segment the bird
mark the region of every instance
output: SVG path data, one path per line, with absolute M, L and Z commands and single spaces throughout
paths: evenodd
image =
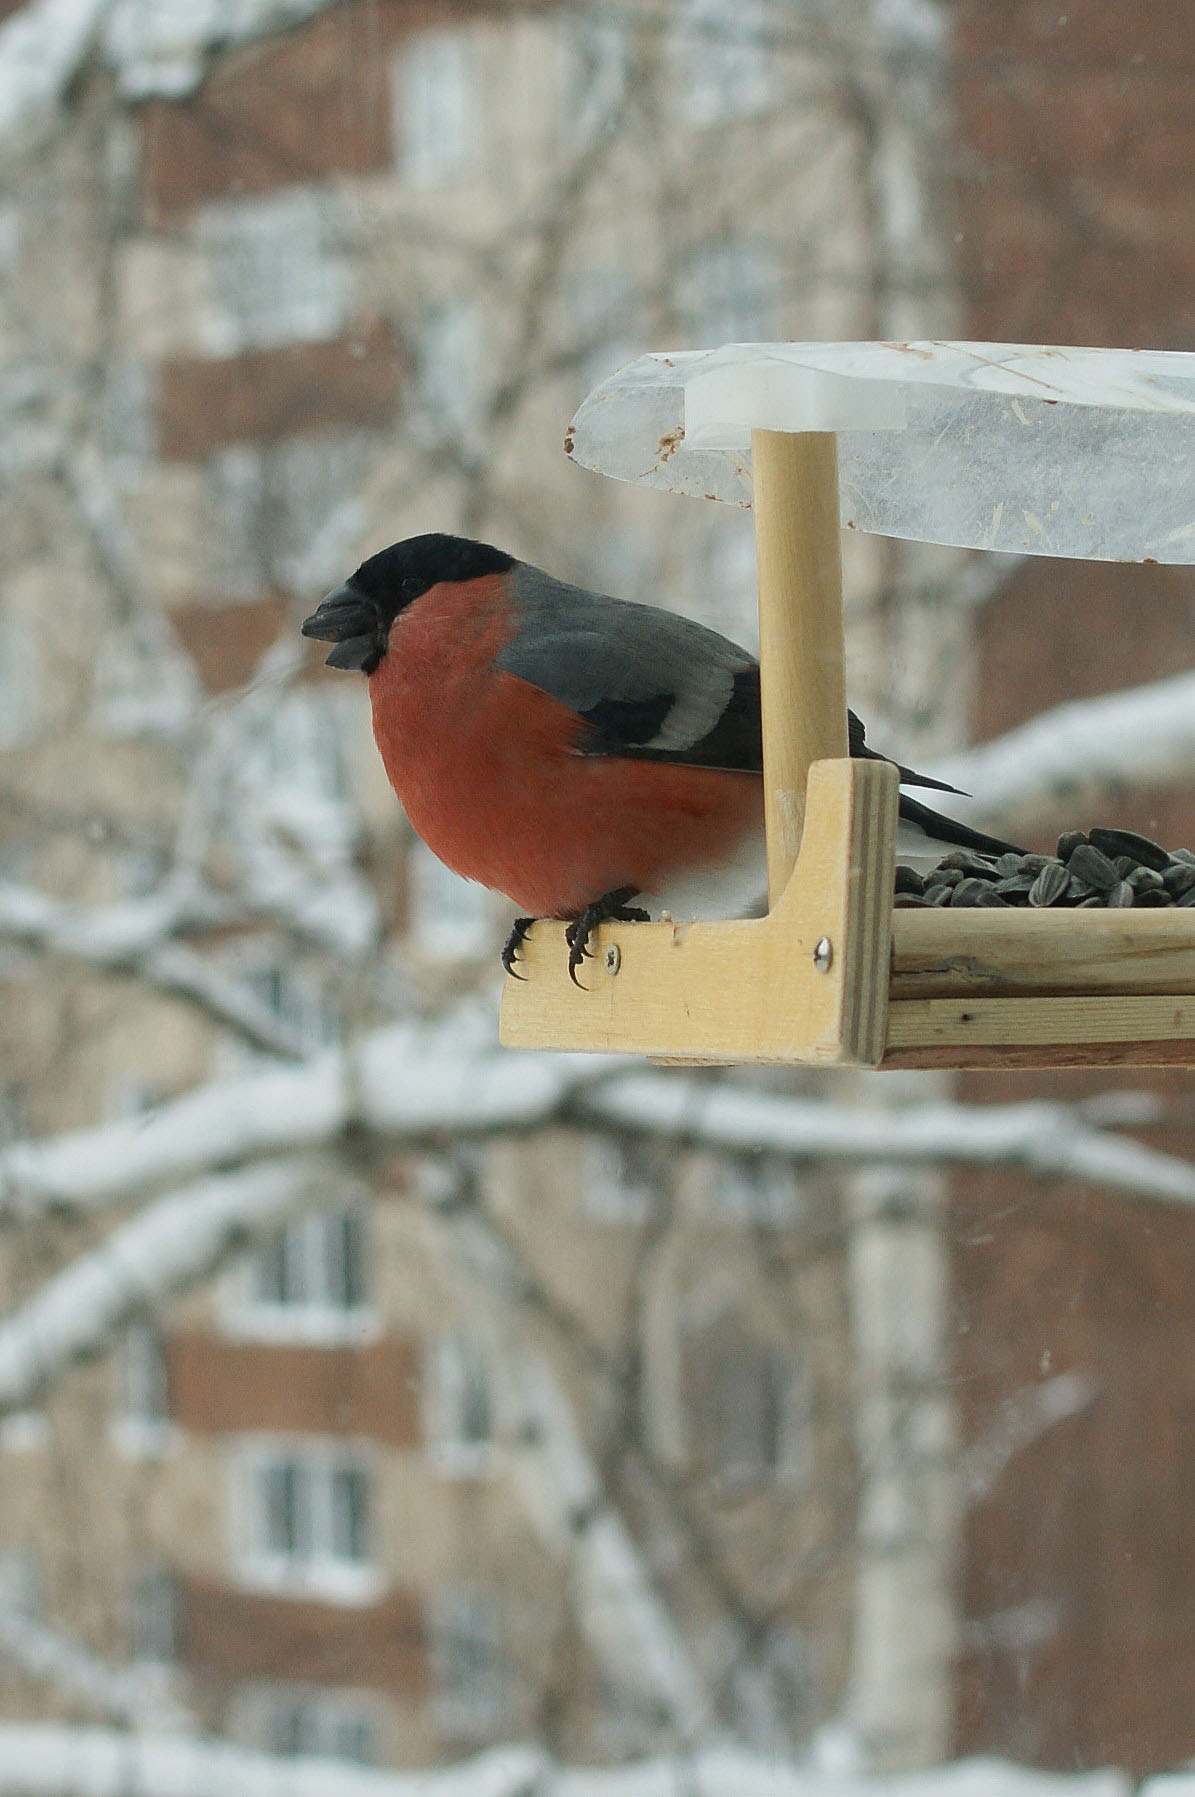
M 301 624 L 303 636 L 334 644 L 326 665 L 367 676 L 375 739 L 388 779 L 414 831 L 449 869 L 504 896 L 519 910 L 502 954 L 504 969 L 516 977 L 520 945 L 535 919 L 565 921 L 569 974 L 575 983 L 594 930 L 604 920 L 647 921 L 652 907 L 674 918 L 745 915 L 757 907 L 764 883 L 760 666 L 748 651 L 685 615 L 573 586 L 487 543 L 435 531 L 393 543 L 365 560 Z M 947 844 L 988 856 L 1021 851 L 900 794 L 900 818 L 924 852 Z M 849 713 L 851 755 L 887 760 L 867 744 L 863 722 Z M 953 794 L 958 789 L 897 764 L 901 783 Z

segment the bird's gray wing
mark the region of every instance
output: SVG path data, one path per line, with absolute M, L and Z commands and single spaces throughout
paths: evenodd
M 515 637 L 497 658 L 496 665 L 551 694 L 584 721 L 577 742 L 579 752 L 752 772 L 762 771 L 759 666 L 749 652 L 718 633 L 684 616 L 566 585 L 527 563 L 517 563 L 507 579 L 518 619 Z M 888 759 L 866 745 L 864 724 L 848 711 L 848 752 L 858 757 Z M 899 766 L 901 782 L 950 792 L 957 789 Z
M 677 614 L 600 595 L 556 581 L 522 563 L 508 580 L 517 612 L 517 634 L 496 659 L 496 666 L 545 690 L 584 720 L 576 746 L 583 753 L 753 771 L 762 768 L 758 666 L 748 652 L 711 630 Z

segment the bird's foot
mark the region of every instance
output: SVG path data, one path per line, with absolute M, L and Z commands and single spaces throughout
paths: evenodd
M 636 895 L 636 887 L 623 887 L 607 893 L 583 909 L 575 920 L 566 927 L 565 937 L 569 950 L 569 977 L 578 987 L 577 971 L 584 957 L 590 954 L 588 943 L 593 931 L 604 921 L 627 921 L 650 922 L 649 913 L 641 907 L 631 905 L 627 902 Z
M 536 918 L 528 916 L 519 916 L 515 920 L 501 954 L 501 961 L 507 974 L 518 979 L 525 978 L 516 969 L 518 952 Z

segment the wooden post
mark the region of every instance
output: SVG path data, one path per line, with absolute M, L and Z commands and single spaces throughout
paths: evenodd
M 791 433 L 757 430 L 752 433 L 753 494 L 760 620 L 764 780 L 769 906 L 775 908 L 791 876 L 802 837 L 808 769 L 815 760 L 845 758 L 848 752 L 836 439 L 833 433 Z

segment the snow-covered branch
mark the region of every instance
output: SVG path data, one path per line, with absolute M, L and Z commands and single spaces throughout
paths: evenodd
M 963 1483 L 967 1498 L 973 1503 L 989 1495 L 1001 1473 L 1014 1457 L 1056 1425 L 1080 1413 L 1093 1402 L 1099 1390 L 1095 1381 L 1080 1372 L 1065 1372 L 1015 1393 L 1006 1398 L 995 1420 L 983 1436 L 964 1450 L 962 1458 Z
M 251 1073 L 210 1083 L 144 1117 L 35 1142 L 18 1143 L 0 1153 L 0 1179 L 8 1189 L 8 1203 L 27 1212 L 55 1206 L 90 1206 L 125 1198 L 135 1191 L 250 1158 L 329 1146 L 353 1127 L 413 1146 L 435 1141 L 446 1135 L 478 1135 L 543 1123 L 560 1113 L 571 1090 L 613 1070 L 613 1057 L 505 1054 L 492 1044 L 488 1020 L 468 1008 L 439 1024 L 391 1026 L 368 1035 L 354 1048 L 329 1050 L 298 1067 Z
M 1195 1166 L 1094 1124 L 1077 1108 L 1053 1102 L 977 1107 L 938 1102 L 897 1111 L 767 1094 L 704 1079 L 625 1068 L 617 1057 L 504 1053 L 493 1044 L 488 1016 L 468 1007 L 435 1024 L 402 1024 L 374 1031 L 351 1048 L 329 1050 L 298 1067 L 254 1072 L 204 1085 L 142 1118 L 13 1145 L 0 1153 L 0 1174 L 12 1208 L 87 1207 L 114 1201 L 168 1181 L 196 1177 L 212 1167 L 282 1153 L 331 1147 L 352 1128 L 406 1146 L 540 1126 L 565 1117 L 722 1149 L 848 1161 L 1021 1166 L 1040 1176 L 1069 1177 L 1171 1203 L 1195 1204 Z
M 136 1727 L 162 1730 L 184 1726 L 188 1718 L 164 1686 L 160 1668 L 134 1665 L 112 1668 L 73 1637 L 9 1604 L 0 1604 L 0 1655 L 35 1678 L 47 1681 L 68 1698 L 83 1702 L 108 1719 Z
M 77 1258 L 0 1324 L 0 1412 L 29 1405 L 49 1379 L 71 1361 L 99 1349 L 123 1320 L 209 1273 L 233 1244 L 268 1230 L 286 1216 L 344 1186 L 344 1171 L 326 1160 L 310 1157 L 277 1161 L 197 1182 L 156 1200 L 128 1222 L 115 1229 L 100 1247 Z
M 942 1102 L 889 1110 L 759 1093 L 742 1087 L 702 1083 L 690 1078 L 637 1073 L 607 1082 L 597 1091 L 575 1095 L 572 1114 L 644 1134 L 661 1134 L 720 1149 L 861 1162 L 1014 1165 L 1044 1177 L 1067 1177 L 1181 1205 L 1195 1203 L 1195 1165 L 1090 1124 L 1077 1107 L 1047 1102 L 972 1106 Z
M 182 7 L 163 0 L 30 0 L 0 28 L 0 145 L 19 143 L 43 130 L 97 41 L 126 98 L 140 100 L 154 93 L 178 98 L 194 90 L 204 75 L 209 54 L 217 46 L 250 41 L 326 11 L 332 0 L 239 0 L 231 7 L 226 0 L 194 0 Z
M 40 127 L 61 98 L 89 50 L 114 0 L 31 0 L 0 27 L 0 144 L 9 144 Z
M 0 938 L 110 972 L 136 976 L 161 993 L 185 999 L 256 1048 L 300 1060 L 310 1045 L 298 1031 L 289 1027 L 240 982 L 188 946 L 169 940 L 171 934 L 201 912 L 210 917 L 211 909 L 167 890 L 147 899 L 129 901 L 86 912 L 27 887 L 0 885 Z
M 1195 776 L 1195 674 L 1188 672 L 1175 677 L 1054 708 L 1000 737 L 941 763 L 933 770 L 971 795 L 970 801 L 951 800 L 951 812 L 974 821 L 1005 819 L 1058 821 L 1063 806 L 1067 806 L 1066 824 L 1085 829 L 1090 819 L 1072 815 L 1076 800 L 1095 798 L 1112 787 L 1188 785 Z
M 1080 1773 L 1046 1772 L 995 1759 L 965 1761 L 888 1779 L 847 1776 L 728 1747 L 608 1768 L 560 1766 L 537 1746 L 504 1746 L 457 1765 L 394 1772 L 369 1770 L 322 1758 L 277 1759 L 217 1741 L 48 1725 L 0 1724 L 0 1797 L 172 1797 L 209 1797 L 216 1789 L 236 1797 L 398 1797 L 522 1797 L 533 1790 L 540 1797 L 668 1797 L 679 1789 L 698 1797 L 892 1797 L 1076 1797 L 1131 1797 L 1132 1780 L 1114 1768 Z M 1150 1797 L 1168 1797 L 1166 1780 L 1151 1781 Z M 1175 1797 L 1190 1787 L 1176 1782 Z

